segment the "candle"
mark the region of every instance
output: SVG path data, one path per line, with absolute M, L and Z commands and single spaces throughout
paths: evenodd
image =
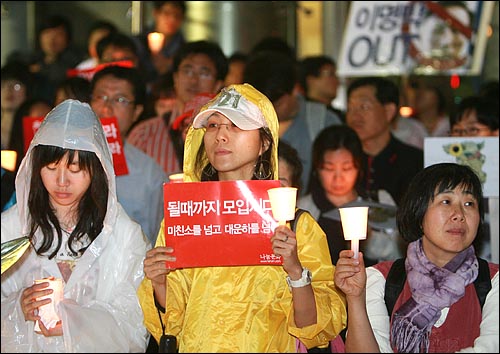
M 366 239 L 367 233 L 367 229 L 368 211 L 369 207 L 351 207 L 339 208 L 341 219 L 342 227 L 344 235 L 345 240 L 351 240 L 351 250 L 355 252 L 353 258 L 358 258 L 359 248 L 359 239 Z
M 1 153 L 1 166 L 6 170 L 11 171 L 15 171 L 16 164 L 17 158 L 17 152 L 13 150 L 2 150 Z
M 279 187 L 275 188 L 268 189 L 269 198 L 274 219 L 278 220 L 278 225 L 286 225 L 286 220 L 293 220 L 295 216 L 296 199 L 297 193 L 297 188 L 291 187 Z
M 183 173 L 174 173 L 169 175 L 169 179 L 170 183 L 182 183 L 183 181 Z
M 63 300 L 63 284 L 62 279 L 58 278 L 50 277 L 41 279 L 35 280 L 35 284 L 43 283 L 48 281 L 49 285 L 48 288 L 53 290 L 53 293 L 37 299 L 38 300 L 49 298 L 52 300 L 50 303 L 40 306 L 38 310 L 38 313 L 45 327 L 48 329 L 55 327 L 57 323 L 60 319 L 57 312 L 57 307 L 59 302 Z M 37 320 L 34 330 L 40 333 L 40 328 Z
M 155 54 L 159 53 L 163 46 L 164 40 L 164 34 L 159 32 L 153 32 L 148 34 L 148 44 L 150 49 L 153 54 Z

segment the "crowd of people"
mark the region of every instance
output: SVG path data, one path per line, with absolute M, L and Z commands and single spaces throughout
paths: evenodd
M 153 1 L 154 25 L 135 37 L 122 33 L 109 21 L 97 21 L 88 32 L 88 48 L 81 50 L 73 46 L 71 25 L 60 15 L 47 18 L 39 29 L 37 51 L 12 53 L 1 70 L 2 150 L 14 150 L 18 156 L 13 170 L 2 169 L 2 264 L 5 243 L 27 236 L 31 245 L 17 262 L 2 273 L 1 352 L 158 352 L 166 335 L 176 336 L 177 352 L 414 352 L 499 351 L 498 300 L 498 261 L 490 251 L 491 212 L 498 212 L 498 198 L 485 198 L 482 182 L 473 168 L 457 163 L 440 163 L 424 166 L 424 137 L 499 137 L 498 82 L 486 84 L 448 111 L 440 87 L 421 84 L 414 97 L 415 116 L 402 119 L 400 112 L 402 89 L 396 77 L 359 77 L 347 81 L 345 111 L 333 106 L 339 85 L 335 60 L 323 54 L 297 59 L 295 49 L 280 37 L 264 37 L 247 53 L 225 54 L 218 42 L 207 40 L 186 41 L 181 29 L 187 14 L 185 1 Z M 275 225 L 269 238 L 270 250 L 281 259 L 280 265 L 249 265 L 176 268 L 176 250 L 166 242 L 164 187 L 171 175 L 181 173 L 185 183 L 261 180 L 297 188 L 297 208 L 302 212 L 293 223 Z M 357 258 L 344 237 L 339 208 L 354 206 L 370 206 L 366 241 L 362 241 Z M 63 298 L 56 304 L 57 322 L 47 323 L 40 310 L 55 303 L 45 297 L 55 292 L 44 279 L 53 277 L 63 279 Z M 163 33 L 162 48 L 152 50 L 147 39 L 151 32 Z M 29 140 L 24 123 L 26 117 L 39 118 L 40 124 Z M 125 172 L 116 173 L 115 150 L 124 156 Z M 116 118 L 117 132 L 110 132 L 100 121 Z M 119 147 L 108 145 L 109 134 L 121 137 Z

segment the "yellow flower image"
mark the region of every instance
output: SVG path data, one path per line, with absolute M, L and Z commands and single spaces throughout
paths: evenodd
M 450 144 L 449 147 L 448 153 L 451 155 L 456 157 L 462 155 L 463 151 L 463 149 L 462 144 L 458 143 L 454 144 Z

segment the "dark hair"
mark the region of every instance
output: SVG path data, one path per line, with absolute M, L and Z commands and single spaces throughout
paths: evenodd
M 100 30 L 107 30 L 109 34 L 118 32 L 118 30 L 116 26 L 111 22 L 104 20 L 96 20 L 92 25 L 88 31 L 87 36 L 87 42 L 88 42 L 91 36 L 95 31 Z
M 235 52 L 229 56 L 228 61 L 229 64 L 233 62 L 241 62 L 246 63 L 248 58 L 248 55 L 242 52 L 237 51 Z
M 24 101 L 17 109 L 14 115 L 10 137 L 9 142 L 9 149 L 17 151 L 16 172 L 19 168 L 25 153 L 24 141 L 23 126 L 23 118 L 29 116 L 31 111 L 32 107 L 40 103 L 45 104 L 50 107 L 53 105 L 44 99 L 38 98 L 31 98 Z
M 288 163 L 292 170 L 291 173 L 291 180 L 290 182 L 292 187 L 296 187 L 300 190 L 302 186 L 301 183 L 301 177 L 303 169 L 303 166 L 297 151 L 292 145 L 283 140 L 279 140 L 278 147 L 278 158 L 282 159 Z
M 186 2 L 184 1 L 153 1 L 153 6 L 155 10 L 159 10 L 166 4 L 171 4 L 176 7 L 178 7 L 182 12 L 184 16 L 186 12 Z
M 82 77 L 71 77 L 67 78 L 58 85 L 57 90 L 62 89 L 65 93 L 68 98 L 79 100 L 79 101 L 89 103 L 90 99 L 91 91 L 91 86 L 90 81 Z
M 250 84 L 269 98 L 270 102 L 274 102 L 286 94 L 291 94 L 297 81 L 297 68 L 296 61 L 288 55 L 278 51 L 262 51 L 250 56 L 245 67 L 243 81 Z
M 295 49 L 286 42 L 283 38 L 271 35 L 263 38 L 254 45 L 250 51 L 250 55 L 252 56 L 260 52 L 265 51 L 277 51 L 282 53 L 286 55 L 296 61 L 296 54 Z
M 269 177 L 265 179 L 273 179 L 274 173 L 274 167 L 272 164 L 272 153 L 274 144 L 272 134 L 269 128 L 263 127 L 259 129 L 260 139 L 263 146 L 268 145 L 267 150 L 263 153 L 259 159 L 264 169 L 265 174 L 269 176 Z M 218 181 L 218 173 L 212 173 L 214 169 L 210 162 L 208 164 L 204 165 L 206 154 L 203 142 L 202 141 L 199 148 L 196 156 L 195 165 L 195 170 L 199 176 L 201 181 Z M 257 179 L 254 173 L 253 180 Z
M 146 88 L 145 83 L 143 79 L 143 75 L 139 72 L 137 68 L 132 68 L 124 67 L 116 65 L 110 65 L 98 71 L 93 77 L 91 83 L 91 92 L 93 92 L 96 84 L 99 80 L 108 75 L 118 79 L 124 80 L 128 82 L 132 85 L 135 104 L 144 105 L 146 98 Z
M 175 55 L 173 61 L 173 72 L 177 72 L 181 63 L 189 56 L 196 54 L 206 54 L 212 61 L 216 68 L 216 80 L 224 80 L 228 71 L 228 62 L 227 58 L 219 45 L 215 42 L 202 40 L 198 41 L 187 42 L 183 44 Z
M 482 185 L 476 173 L 469 166 L 453 163 L 440 163 L 431 165 L 420 171 L 413 177 L 398 207 L 396 216 L 399 233 L 408 243 L 420 239 L 423 235 L 422 223 L 430 203 L 432 202 L 437 194 L 447 190 L 451 190 L 459 187 L 471 193 L 478 203 L 480 221 L 477 232 L 476 238 L 480 238 L 483 232 L 484 216 L 483 198 Z
M 74 156 L 78 151 L 80 169 L 88 171 L 91 181 L 89 187 L 79 202 L 78 207 L 78 222 L 68 241 L 69 248 L 73 252 L 82 254 L 86 248 L 74 249 L 78 241 L 87 237 L 92 243 L 101 232 L 107 210 L 108 190 L 108 181 L 103 167 L 97 155 L 93 152 L 79 150 L 65 149 L 60 147 L 45 145 L 38 145 L 33 148 L 31 157 L 32 167 L 32 174 L 28 199 L 28 207 L 30 215 L 30 228 L 29 237 L 33 238 L 37 229 L 41 229 L 43 237 L 40 247 L 35 251 L 39 255 L 48 255 L 49 260 L 55 257 L 62 244 L 62 229 L 54 210 L 50 205 L 49 194 L 43 183 L 41 176 L 41 169 L 51 163 L 59 163 L 66 155 L 68 159 L 68 167 Z M 53 227 L 57 230 L 57 240 L 54 236 Z
M 96 49 L 98 57 L 101 62 L 105 50 L 110 46 L 117 47 L 121 49 L 125 49 L 131 51 L 136 57 L 138 62 L 138 50 L 136 44 L 133 39 L 133 38 L 125 34 L 118 32 L 112 32 L 98 41 L 96 45 Z
M 347 97 L 349 98 L 353 90 L 362 87 L 366 86 L 370 86 L 375 88 L 375 97 L 381 104 L 394 103 L 398 108 L 399 104 L 399 100 L 400 96 L 398 86 L 392 81 L 388 79 L 380 77 L 364 77 L 353 80 L 349 86 L 347 92 Z
M 66 33 L 68 42 L 69 44 L 72 40 L 73 32 L 71 23 L 66 17 L 59 15 L 52 15 L 54 16 L 44 17 L 38 29 L 37 38 L 37 44 L 39 47 L 40 36 L 43 31 L 54 28 L 62 27 Z
M 319 55 L 317 56 L 312 56 L 304 58 L 299 64 L 299 82 L 303 89 L 308 93 L 307 81 L 307 77 L 311 76 L 318 77 L 320 76 L 320 71 L 323 66 L 327 65 L 331 65 L 337 67 L 335 61 L 331 58 L 327 56 L 323 55 Z
M 490 99 L 497 100 L 500 95 L 500 89 L 499 91 L 500 84 L 498 80 L 489 80 L 480 85 L 479 94 L 479 95 L 489 97 Z
M 19 60 L 11 60 L 4 65 L 1 69 L 1 82 L 9 80 L 18 81 L 22 83 L 25 88 L 26 96 L 28 98 L 32 96 L 32 88 L 35 82 L 35 77 L 30 71 L 28 64 Z
M 327 151 L 335 151 L 341 149 L 345 149 L 352 154 L 354 164 L 358 171 L 358 175 L 356 181 L 356 185 L 358 190 L 364 175 L 363 162 L 363 150 L 361 140 L 355 131 L 350 127 L 346 125 L 332 125 L 334 126 L 329 126 L 320 131 L 313 143 L 312 152 L 312 164 L 313 168 L 311 172 L 313 176 L 317 176 L 317 170 L 321 168 L 324 162 L 324 156 Z M 315 179 L 311 178 L 311 182 Z
M 473 95 L 464 98 L 460 103 L 455 115 L 450 115 L 450 126 L 451 128 L 462 120 L 464 116 L 475 111 L 478 122 L 487 126 L 493 131 L 498 130 L 499 128 L 499 106 L 498 97 L 495 99 L 485 96 Z

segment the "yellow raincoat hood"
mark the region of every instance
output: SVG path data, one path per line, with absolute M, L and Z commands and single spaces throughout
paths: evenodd
M 225 90 L 234 89 L 249 101 L 257 106 L 263 115 L 272 134 L 273 138 L 273 147 L 271 164 L 274 172 L 273 179 L 278 179 L 278 151 L 279 127 L 277 115 L 271 102 L 268 98 L 249 84 L 235 84 L 227 87 Z M 203 143 L 203 139 L 205 132 L 205 128 L 194 128 L 192 124 L 188 131 L 185 143 L 184 152 L 184 182 L 195 182 L 200 181 L 201 171 L 195 171 L 195 165 L 196 156 L 200 147 Z M 220 93 L 201 108 L 199 114 L 209 108 L 213 102 L 217 100 L 221 94 Z M 204 159 L 208 164 L 208 160 L 205 154 Z

